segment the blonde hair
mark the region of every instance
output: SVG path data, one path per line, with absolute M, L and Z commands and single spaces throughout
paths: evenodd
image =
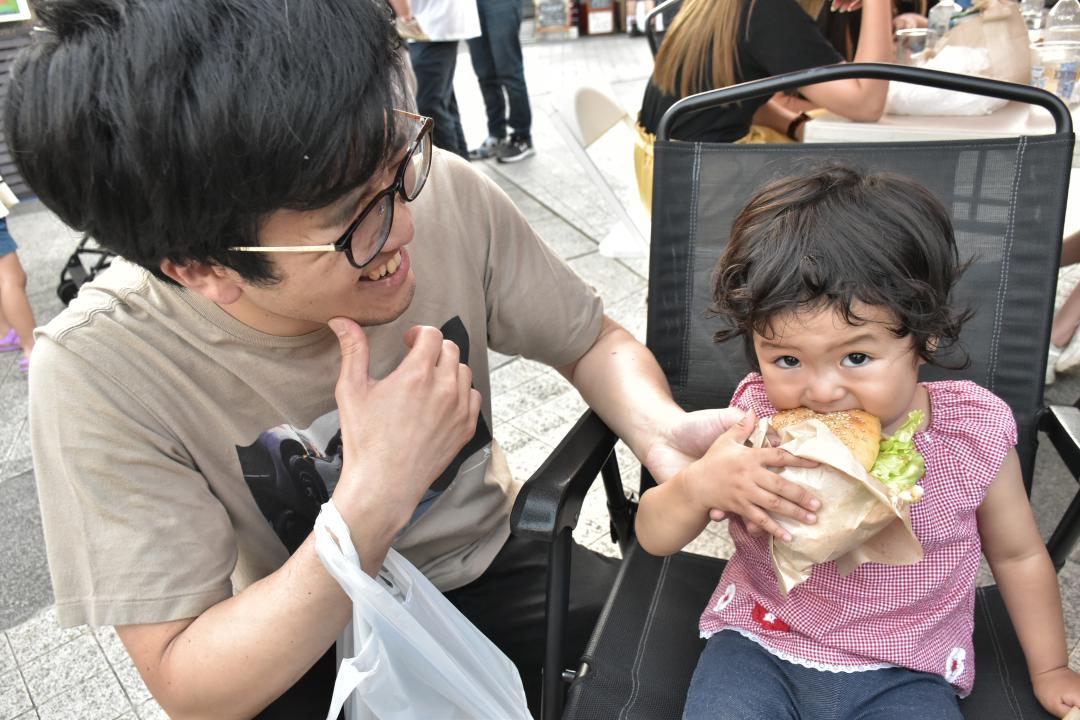
M 664 94 L 682 97 L 711 89 L 729 86 L 736 82 L 738 29 L 741 24 L 743 0 L 684 0 L 682 7 L 667 31 L 656 57 L 652 81 Z M 796 0 L 802 9 L 815 20 L 825 0 Z M 749 0 L 746 9 L 747 13 L 753 12 L 757 0 Z

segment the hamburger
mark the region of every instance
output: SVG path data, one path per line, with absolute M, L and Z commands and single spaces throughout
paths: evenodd
M 884 485 L 893 496 L 908 503 L 916 502 L 922 498 L 923 490 L 917 483 L 925 473 L 925 462 L 915 447 L 914 436 L 925 416 L 921 410 L 912 411 L 905 422 L 893 435 L 883 438 L 879 418 L 862 410 L 850 410 L 821 414 L 804 407 L 779 412 L 771 418 L 772 427 L 777 431 L 800 422 L 813 419 L 822 422 L 851 453 L 859 464 L 872 476 Z

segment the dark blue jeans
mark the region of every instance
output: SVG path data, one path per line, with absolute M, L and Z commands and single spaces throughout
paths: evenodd
M 468 159 L 468 150 L 461 123 L 453 85 L 457 54 L 458 40 L 433 42 L 413 42 L 409 44 L 410 57 L 417 82 L 417 112 L 434 120 L 432 134 L 433 144 Z
M 519 35 L 522 18 L 522 3 L 518 0 L 477 0 L 482 36 L 467 41 L 473 67 L 479 81 L 485 106 L 489 135 L 498 138 L 506 137 L 508 124 L 514 134 L 523 137 L 531 137 L 531 110 L 524 76 L 522 52 Z
M 899 668 L 843 673 L 816 670 L 789 663 L 769 653 L 756 643 L 733 631 L 721 631 L 709 639 L 694 672 L 684 710 L 684 720 L 723 718 L 730 720 L 919 720 L 962 720 L 957 699 L 951 686 L 940 676 Z

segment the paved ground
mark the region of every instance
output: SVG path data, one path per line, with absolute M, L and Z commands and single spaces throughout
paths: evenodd
M 112 630 L 58 629 L 51 611 L 52 596 L 45 561 L 26 431 L 26 385 L 16 368 L 14 355 L 0 356 L 0 549 L 0 720 L 79 718 L 85 720 L 165 718 L 142 684 Z M 609 83 L 625 106 L 636 109 L 651 63 L 645 40 L 618 37 L 536 42 L 526 47 L 526 73 L 534 104 L 536 157 L 514 165 L 485 164 L 480 167 L 506 190 L 546 240 L 603 294 L 609 313 L 643 339 L 647 267 L 644 260 L 617 261 L 598 255 L 597 244 L 615 220 L 553 127 L 545 109 L 554 95 L 583 81 Z M 520 358 L 492 357 L 496 436 L 507 451 L 514 471 L 524 478 L 536 468 L 584 407 L 570 387 L 555 372 Z M 42 323 L 61 310 L 55 292 L 58 274 L 79 238 L 39 204 L 31 202 L 19 206 L 9 222 L 30 276 L 30 297 Z M 1045 536 L 1076 486 L 1049 451 L 1041 452 L 1039 482 L 1033 498 Z M 457 91 L 469 143 L 478 144 L 485 134 L 482 100 L 465 53 L 458 58 Z M 615 133 L 589 150 L 623 198 L 630 195 L 633 179 L 625 173 L 626 137 Z M 1073 667 L 1080 669 L 1080 552 L 1076 551 L 1062 575 Z M 591 493 L 576 534 L 578 541 L 607 553 L 616 552 L 608 540 L 602 495 Z M 723 526 L 712 527 L 691 548 L 697 551 L 725 556 L 732 551 Z M 1070 403 L 1080 396 L 1080 376 L 1061 379 L 1049 392 L 1051 402 Z M 619 454 L 625 478 L 635 477 L 636 462 L 624 447 Z

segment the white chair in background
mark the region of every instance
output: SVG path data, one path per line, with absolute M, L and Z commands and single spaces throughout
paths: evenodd
M 599 252 L 608 257 L 644 257 L 648 255 L 649 218 L 637 197 L 636 182 L 633 166 L 633 145 L 636 134 L 634 118 L 618 101 L 609 87 L 597 85 L 583 85 L 567 93 L 556 94 L 550 105 L 549 110 L 553 124 L 591 179 L 618 221 L 600 242 Z M 615 127 L 620 126 L 619 130 L 627 133 L 626 152 L 619 155 L 626 159 L 619 172 L 630 181 L 630 207 L 622 203 L 586 150 Z

